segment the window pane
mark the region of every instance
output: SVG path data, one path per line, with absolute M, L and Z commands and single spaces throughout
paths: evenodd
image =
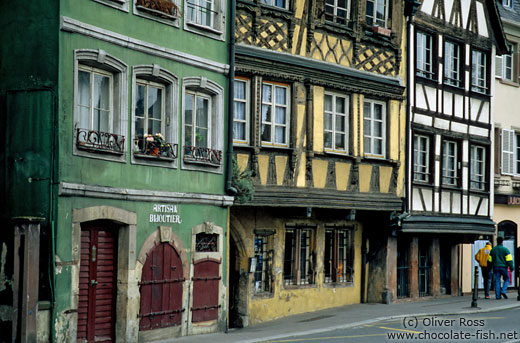
M 365 153 L 372 153 L 371 139 L 369 137 L 365 137 L 364 140 L 364 147 Z
M 235 81 L 234 84 L 234 97 L 237 99 L 245 99 L 246 97 L 246 83 L 242 81 Z
M 271 125 L 262 124 L 262 133 L 261 135 L 262 141 L 270 142 L 271 140 Z
M 325 113 L 324 116 L 324 129 L 327 130 L 332 130 L 332 114 L 328 113 Z
M 276 126 L 275 131 L 275 142 L 285 144 L 285 127 Z
M 271 116 L 271 106 L 267 105 L 263 105 L 262 108 L 262 122 L 270 122 L 272 121 Z
M 373 153 L 375 154 L 382 155 L 382 139 L 374 139 L 374 143 L 373 141 L 374 146 Z
M 336 133 L 335 138 L 336 138 L 335 143 L 337 149 L 345 149 L 345 135 L 343 134 Z
M 244 120 L 246 119 L 246 104 L 242 102 L 234 102 L 234 114 L 233 114 L 235 119 Z
M 193 108 L 194 96 L 189 94 L 187 94 L 185 100 L 185 116 L 184 121 L 186 125 L 192 125 L 193 123 Z
M 108 111 L 98 110 L 94 110 L 94 125 L 93 129 L 99 131 L 104 132 L 108 132 L 110 131 L 109 124 L 109 113 Z
M 89 108 L 83 107 L 79 107 L 79 128 L 86 129 L 90 129 L 90 122 L 89 117 L 90 119 L 90 113 Z
M 286 122 L 286 108 L 276 107 L 276 115 L 275 122 L 278 124 L 285 124 Z
M 364 135 L 367 136 L 371 136 L 371 120 L 367 119 L 365 119 L 364 122 Z
M 364 118 L 371 118 L 371 104 L 367 102 L 365 102 L 364 105 Z
M 345 112 L 345 99 L 340 97 L 336 97 L 336 113 L 344 114 Z
M 374 123 L 374 127 L 373 136 L 376 137 L 381 137 L 382 139 L 382 122 L 376 121 Z
M 378 120 L 382 120 L 382 105 L 380 104 L 374 104 L 374 119 Z
M 338 131 L 344 132 L 345 130 L 345 118 L 344 116 L 340 116 L 336 115 L 336 123 L 335 130 Z
M 332 132 L 324 132 L 324 144 L 325 148 L 332 148 Z
M 81 105 L 85 106 L 90 107 L 91 88 L 90 83 L 90 73 L 82 71 L 78 71 L 78 93 L 79 91 L 78 98 L 78 104 Z
M 233 137 L 238 140 L 244 140 L 246 139 L 245 134 L 245 123 L 241 122 L 234 122 L 233 125 Z
M 287 89 L 284 87 L 276 87 L 276 104 L 286 105 L 286 99 Z
M 269 85 L 265 85 L 264 83 L 262 90 L 262 101 L 265 102 L 271 103 L 271 95 L 272 87 Z
M 160 119 L 158 120 L 162 119 L 162 89 L 157 88 L 153 87 L 148 87 L 148 107 L 149 105 L 148 114 L 149 118 Z M 162 131 L 154 131 L 154 133 L 160 132 Z
M 196 132 L 196 142 L 195 146 L 200 147 L 208 147 L 208 129 L 206 128 L 197 127 Z
M 324 110 L 330 112 L 332 111 L 332 96 L 330 95 L 325 95 L 324 102 Z
M 137 86 L 136 96 L 135 111 L 135 115 L 140 117 L 144 117 L 145 96 L 145 87 L 141 85 Z
M 208 118 L 209 104 L 209 100 L 205 98 L 199 97 L 197 97 L 197 112 L 196 123 L 197 127 L 209 128 L 208 127 Z
M 108 77 L 96 74 L 94 76 L 94 107 L 100 109 L 105 110 L 109 110 L 109 92 L 110 82 Z
M 374 2 L 370 0 L 367 0 L 366 9 L 366 21 L 368 25 L 372 25 L 375 23 L 373 22 L 374 16 Z

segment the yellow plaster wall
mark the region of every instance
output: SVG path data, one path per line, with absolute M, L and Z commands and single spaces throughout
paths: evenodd
M 360 164 L 359 167 L 359 186 L 360 192 L 369 192 L 370 190 L 370 185 L 372 173 L 372 165 L 366 164 Z
M 347 189 L 348 185 L 349 177 L 351 168 L 351 164 L 349 163 L 336 162 L 335 164 L 336 172 L 336 185 L 337 189 L 341 191 L 345 191 Z
M 260 182 L 263 186 L 267 184 L 267 180 L 269 163 L 269 156 L 267 155 L 259 155 L 258 158 L 258 163 L 260 178 Z
M 301 152 L 299 154 L 299 161 L 300 161 L 298 174 L 296 187 L 305 187 L 306 185 L 306 157 L 305 153 Z
M 319 152 L 323 152 L 324 148 L 323 123 L 324 96 L 324 87 L 314 86 L 313 89 L 314 92 L 313 97 L 313 111 L 314 115 L 313 138 L 314 138 L 313 147 L 314 151 Z
M 400 144 L 400 136 L 399 132 L 400 126 L 400 103 L 392 99 L 389 103 L 389 114 L 388 118 L 389 122 L 389 135 L 386 136 L 390 138 L 389 147 L 389 153 L 388 157 L 392 160 L 399 160 Z
M 379 179 L 380 185 L 380 192 L 383 193 L 388 193 L 392 174 L 392 167 L 388 167 L 383 166 L 379 167 L 379 171 L 380 181 Z
M 360 303 L 361 261 L 361 251 L 360 246 L 362 230 L 360 224 L 354 234 L 354 281 L 352 285 L 336 287 L 335 288 L 323 286 L 321 272 L 315 285 L 311 285 L 297 288 L 288 289 L 282 286 L 283 276 L 282 272 L 283 268 L 283 258 L 282 249 L 277 249 L 275 259 L 274 270 L 281 270 L 276 276 L 276 282 L 273 296 L 268 298 L 259 298 L 253 297 L 249 303 L 249 323 L 252 325 L 286 316 L 303 313 L 352 304 Z M 323 268 L 323 262 L 320 258 L 317 262 L 318 270 Z M 319 241 L 321 248 L 323 251 L 323 242 Z M 284 243 L 281 238 L 279 244 Z
M 245 154 L 237 154 L 237 156 L 236 158 L 240 171 L 244 171 L 247 167 L 248 162 L 249 158 L 249 155 Z
M 315 188 L 324 188 L 326 184 L 327 173 L 327 169 L 328 161 L 324 160 L 316 160 L 316 159 L 312 161 L 313 182 Z
M 287 156 L 275 156 L 276 173 L 277 185 L 283 185 L 283 182 L 288 159 Z

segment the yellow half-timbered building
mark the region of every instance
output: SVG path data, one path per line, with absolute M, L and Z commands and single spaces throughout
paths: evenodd
M 396 245 L 394 219 L 402 210 L 404 193 L 406 126 L 405 80 L 406 18 L 414 2 L 382 0 L 236 0 L 236 30 L 233 141 L 234 154 L 240 169 L 252 171 L 255 194 L 252 201 L 232 206 L 230 217 L 230 326 L 245 326 L 289 315 L 354 303 L 392 301 L 395 297 Z

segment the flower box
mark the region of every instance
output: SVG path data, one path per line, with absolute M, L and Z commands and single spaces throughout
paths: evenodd
M 382 27 L 377 25 L 374 25 L 372 28 L 373 32 L 378 34 L 390 37 L 391 33 L 391 30 L 387 28 Z

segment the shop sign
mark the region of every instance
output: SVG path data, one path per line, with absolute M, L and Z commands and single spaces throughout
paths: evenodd
M 178 210 L 177 205 L 165 204 L 153 204 L 153 213 L 150 214 L 149 221 L 151 223 L 174 223 L 181 224 L 182 220 L 179 214 L 178 215 Z
M 520 205 L 520 197 L 518 196 L 509 196 L 508 199 L 508 205 Z
M 496 194 L 495 197 L 495 204 L 501 204 L 513 206 L 520 206 L 520 195 L 506 195 Z

